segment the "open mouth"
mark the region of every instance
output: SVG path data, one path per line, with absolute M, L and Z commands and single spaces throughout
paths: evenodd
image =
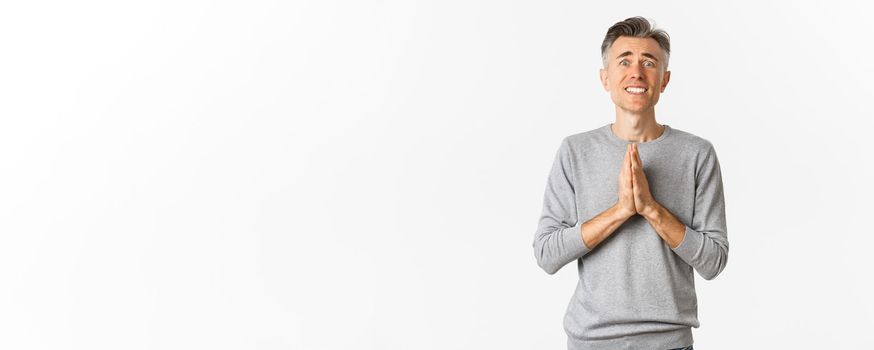
M 645 94 L 648 90 L 649 89 L 642 87 L 627 87 L 626 86 L 625 91 L 631 94 L 638 95 Z

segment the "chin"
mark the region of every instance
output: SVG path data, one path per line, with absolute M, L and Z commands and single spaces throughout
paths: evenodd
M 629 112 L 638 113 L 640 113 L 652 107 L 647 105 L 646 106 L 642 105 L 634 105 L 630 106 L 626 105 L 624 106 L 620 106 L 620 108 Z

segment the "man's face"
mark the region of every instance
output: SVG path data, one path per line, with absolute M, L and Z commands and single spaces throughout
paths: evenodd
M 664 66 L 666 59 L 665 54 L 655 39 L 647 38 L 627 37 L 623 36 L 618 38 L 609 49 L 607 55 L 607 68 L 600 71 L 600 78 L 605 90 L 610 92 L 611 98 L 617 107 L 631 113 L 640 113 L 653 108 L 658 101 L 660 93 L 664 91 L 670 77 L 670 71 L 666 71 Z

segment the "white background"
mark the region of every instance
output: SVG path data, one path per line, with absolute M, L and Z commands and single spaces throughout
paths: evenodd
M 609 25 L 636 14 L 652 18 L 672 35 L 672 79 L 657 108 L 657 121 L 708 139 L 716 146 L 723 172 L 731 248 L 728 267 L 712 282 L 697 277 L 700 328 L 694 329 L 696 349 L 874 348 L 871 155 L 874 54 L 870 7 L 833 0 L 822 4 L 620 2 L 619 1 L 321 1 L 11 2 L 0 6 L 0 349 L 563 349 L 566 340 L 561 321 L 578 276 L 572 263 L 550 277 L 537 266 L 531 246 L 551 162 L 562 137 L 614 121 L 613 103 L 597 82 L 601 41 Z

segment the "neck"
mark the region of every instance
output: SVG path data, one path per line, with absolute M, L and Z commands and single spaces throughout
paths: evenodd
M 655 114 L 653 108 L 643 113 L 631 113 L 620 110 L 617 106 L 617 112 L 615 121 L 612 126 L 612 132 L 618 137 L 624 140 L 635 143 L 651 141 L 659 138 L 664 130 L 663 125 L 658 124 L 655 119 Z

